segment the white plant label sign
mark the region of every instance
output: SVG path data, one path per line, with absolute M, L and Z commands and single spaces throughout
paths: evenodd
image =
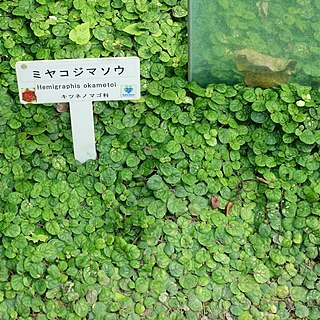
M 70 106 L 71 119 L 74 153 L 76 159 L 83 163 L 89 159 L 96 159 L 92 101 L 125 100 L 135 100 L 140 98 L 140 62 L 138 57 L 120 57 L 118 58 L 97 58 L 29 61 L 21 61 L 16 63 L 16 70 L 19 92 L 19 97 L 22 104 L 32 103 L 32 104 L 55 103 L 67 102 Z

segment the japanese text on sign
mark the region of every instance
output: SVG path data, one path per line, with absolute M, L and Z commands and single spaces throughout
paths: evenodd
M 83 67 L 76 67 L 72 70 L 65 69 L 61 70 L 50 69 L 46 69 L 42 74 L 40 70 L 33 70 L 33 79 L 52 79 L 65 78 L 69 78 L 73 79 L 74 78 L 81 77 L 85 78 L 88 76 L 107 76 L 105 75 L 120 76 L 125 70 L 125 68 L 119 65 L 113 68 L 113 70 L 109 67 L 102 67 L 98 69 L 96 68 L 88 68 L 84 69 Z

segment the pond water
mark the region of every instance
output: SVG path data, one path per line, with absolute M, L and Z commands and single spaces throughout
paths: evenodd
M 320 82 L 320 0 L 314 0 L 213 0 L 189 0 L 189 80 L 194 80 L 204 86 L 211 83 L 220 83 L 233 84 L 248 81 L 248 72 L 257 72 L 259 78 L 264 71 L 268 79 L 276 71 L 277 82 L 286 81 L 317 86 Z M 242 52 L 241 61 L 242 70 L 237 63 L 238 51 Z M 259 79 L 256 85 L 260 86 Z M 271 82 L 271 86 L 275 84 Z

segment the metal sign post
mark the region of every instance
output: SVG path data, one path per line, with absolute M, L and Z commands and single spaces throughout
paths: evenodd
M 93 111 L 92 101 L 125 100 L 135 100 L 140 98 L 140 65 L 139 58 L 135 57 L 122 57 L 120 58 L 98 58 L 55 60 L 25 61 L 17 62 L 16 67 L 20 101 L 23 105 L 30 103 L 35 104 L 68 102 L 70 106 L 70 111 L 72 132 L 74 153 L 75 159 L 83 163 L 89 159 L 96 159 Z

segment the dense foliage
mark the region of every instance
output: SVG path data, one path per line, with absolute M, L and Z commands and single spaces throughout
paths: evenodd
M 320 319 L 320 269 L 319 254 L 320 216 L 319 92 L 308 87 L 294 84 L 266 90 L 220 84 L 204 88 L 186 81 L 187 47 L 186 1 L 172 0 L 150 1 L 144 0 L 63 0 L 22 0 L 0 2 L 1 56 L 0 179 L 0 319 L 199 319 L 203 320 L 216 319 Z M 14 68 L 17 60 L 138 55 L 141 60 L 143 98 L 137 102 L 94 103 L 96 137 L 99 158 L 81 165 L 73 159 L 69 112 L 58 113 L 52 105 L 19 105 Z

